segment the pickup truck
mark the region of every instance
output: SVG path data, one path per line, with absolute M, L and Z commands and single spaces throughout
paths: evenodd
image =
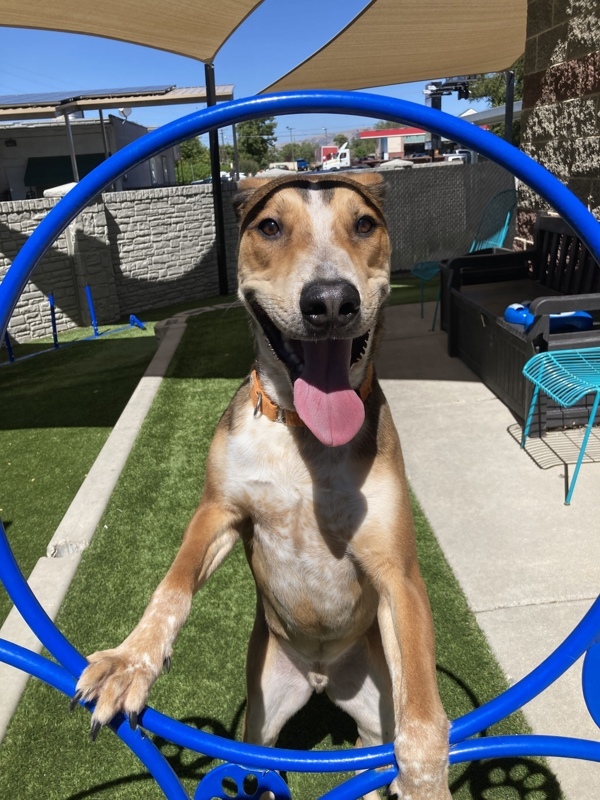
M 467 149 L 457 149 L 451 153 L 444 154 L 444 160 L 448 162 L 458 161 L 462 161 L 464 163 L 471 163 L 471 151 Z

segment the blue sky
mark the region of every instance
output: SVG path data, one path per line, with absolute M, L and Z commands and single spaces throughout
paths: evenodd
M 101 38 L 24 29 L 0 28 L 0 95 L 67 90 L 113 88 L 173 84 L 181 87 L 204 85 L 204 64 L 191 59 L 156 50 Z M 321 0 L 265 0 L 224 45 L 215 60 L 216 83 L 233 84 L 236 99 L 257 93 L 310 55 L 337 33 L 366 5 L 366 0 L 347 0 L 343 3 L 325 3 Z M 329 137 L 339 130 L 357 130 L 371 126 L 372 121 L 356 117 L 333 115 L 298 115 L 279 120 L 277 133 L 281 145 L 290 140 L 290 125 L 296 142 L 320 133 L 326 127 Z M 150 127 L 158 126 L 201 107 L 189 105 L 134 109 L 130 119 Z M 424 104 L 424 82 L 379 88 L 383 94 Z M 443 110 L 456 115 L 468 107 L 483 108 L 485 103 L 471 104 L 451 96 L 443 98 Z M 231 141 L 227 130 L 224 140 Z

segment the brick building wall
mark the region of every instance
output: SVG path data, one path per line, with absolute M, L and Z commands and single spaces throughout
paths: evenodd
M 525 56 L 521 148 L 549 170 L 562 181 L 600 218 L 600 0 L 528 0 L 527 33 Z M 529 237 L 537 209 L 548 207 L 532 191 L 524 187 L 520 194 L 519 235 Z

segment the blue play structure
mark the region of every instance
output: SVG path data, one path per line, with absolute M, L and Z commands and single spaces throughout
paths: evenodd
M 54 293 L 50 292 L 48 298 L 51 321 L 53 343 L 52 347 L 46 348 L 24 356 L 15 357 L 10 337 L 8 331 L 4 331 L 4 344 L 6 348 L 8 357 L 8 364 L 32 358 L 79 342 L 93 340 L 108 335 L 120 332 L 132 327 L 136 327 L 145 330 L 145 325 L 134 314 L 130 315 L 129 324 L 115 329 L 111 329 L 101 332 L 97 320 L 91 287 L 86 283 L 85 290 L 91 326 L 93 331 L 92 335 L 60 344 L 57 326 Z M 3 340 L 0 336 L 0 348 Z
M 0 338 L 4 333 L 10 316 L 36 264 L 61 232 L 89 202 L 121 174 L 164 149 L 199 134 L 254 118 L 295 113 L 347 113 L 411 124 L 458 141 L 500 163 L 546 199 L 580 235 L 596 259 L 600 260 L 600 225 L 573 194 L 543 168 L 514 147 L 464 121 L 421 105 L 367 93 L 330 92 L 318 91 L 263 96 L 234 101 L 202 110 L 154 131 L 115 154 L 77 184 L 44 219 L 18 255 L 0 287 Z M 148 707 L 139 717 L 141 727 L 173 743 L 227 762 L 211 771 L 198 786 L 193 800 L 211 800 L 215 798 L 258 798 L 269 789 L 278 800 L 290 798 L 290 791 L 276 770 L 303 772 L 365 770 L 325 794 L 320 800 L 350 800 L 390 783 L 398 772 L 392 745 L 348 751 L 310 752 L 273 749 L 237 743 L 193 729 Z M 546 755 L 600 761 L 600 742 L 566 737 L 531 735 L 477 737 L 481 732 L 518 709 L 547 688 L 583 656 L 583 697 L 591 717 L 600 727 L 600 597 L 565 641 L 528 676 L 488 703 L 453 721 L 450 736 L 450 762 L 455 763 L 485 758 Z M 5 641 L 0 641 L 0 660 L 31 674 L 71 697 L 86 661 L 48 618 L 22 576 L 0 525 L 0 579 L 28 624 L 58 664 Z M 148 736 L 131 729 L 125 716 L 117 716 L 110 725 L 147 768 L 170 800 L 191 800 L 173 770 Z

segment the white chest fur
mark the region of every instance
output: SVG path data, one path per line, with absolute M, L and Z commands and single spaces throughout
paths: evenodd
M 241 430 L 230 438 L 227 453 L 228 463 L 226 493 L 231 501 L 245 510 L 253 523 L 252 564 L 257 584 L 289 637 L 301 639 L 309 650 L 308 640 L 339 642 L 356 633 L 356 626 L 367 627 L 374 613 L 374 594 L 353 554 L 353 541 L 377 512 L 369 501 L 370 488 L 375 488 L 369 474 L 361 473 L 350 459 L 350 448 L 343 447 L 326 451 L 313 463 L 306 463 L 299 452 L 291 429 L 263 418 L 255 419 L 249 414 Z

